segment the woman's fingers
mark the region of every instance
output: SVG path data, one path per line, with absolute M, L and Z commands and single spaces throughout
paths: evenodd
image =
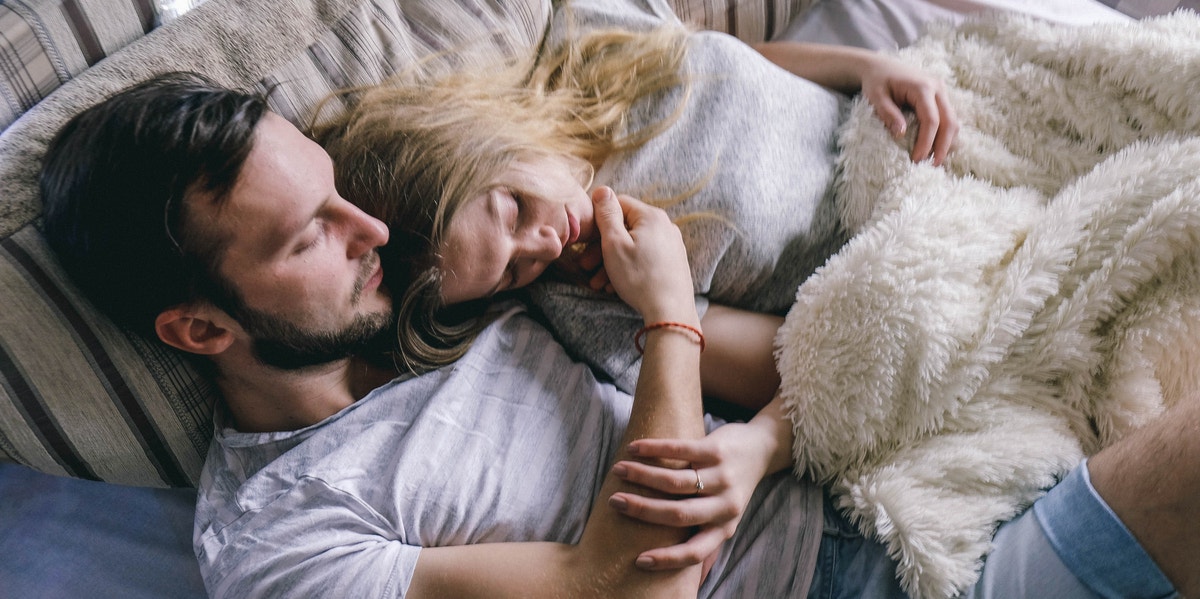
M 703 529 L 683 543 L 667 547 L 653 549 L 639 554 L 636 563 L 639 568 L 650 570 L 665 570 L 689 567 L 701 563 L 708 557 L 714 554 L 729 536 L 721 526 Z
M 692 468 L 675 469 L 646 464 L 635 461 L 621 461 L 613 466 L 613 472 L 622 480 L 664 493 L 674 495 L 717 494 L 726 487 L 721 478 L 717 469 Z
M 907 127 L 907 123 L 902 111 L 898 104 L 894 101 L 890 95 L 881 91 L 868 98 L 875 111 L 876 115 L 894 137 L 899 138 L 905 134 Z
M 699 496 L 685 499 L 671 498 L 650 498 L 633 493 L 619 492 L 614 494 L 608 499 L 609 506 L 626 516 L 648 523 L 679 528 L 697 526 L 706 526 L 724 523 L 740 516 L 738 509 L 720 496 Z
M 941 92 L 935 95 L 935 100 L 941 115 L 940 123 L 933 147 L 933 158 L 935 166 L 943 164 L 950 151 L 953 142 L 957 135 L 959 128 L 957 116 L 945 93 Z
M 611 188 L 604 186 L 593 191 L 592 196 L 594 207 L 594 220 L 599 230 L 602 240 L 606 241 L 618 238 L 627 239 L 629 234 L 625 226 L 624 213 L 615 193 Z
M 669 439 L 640 439 L 629 444 L 628 449 L 631 455 L 646 458 L 676 459 L 695 464 L 700 463 L 712 463 L 719 459 L 718 449 L 711 439 L 706 438 L 695 440 Z

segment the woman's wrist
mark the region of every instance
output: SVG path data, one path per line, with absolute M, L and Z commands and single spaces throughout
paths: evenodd
M 664 302 L 660 304 L 645 307 L 640 312 L 646 325 L 664 321 L 677 322 L 693 326 L 699 327 L 700 321 L 693 296 L 688 295 L 686 300 L 682 299 L 672 302 Z

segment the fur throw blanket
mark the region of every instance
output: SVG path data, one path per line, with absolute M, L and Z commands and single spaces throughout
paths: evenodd
M 944 78 L 964 128 L 944 169 L 908 161 L 906 144 L 892 139 L 863 100 L 857 102 L 841 136 L 839 202 L 854 238 L 801 288 L 778 338 L 776 355 L 794 428 L 796 471 L 831 484 L 836 502 L 864 532 L 881 540 L 898 563 L 902 588 L 915 597 L 948 597 L 974 583 L 996 526 L 1018 514 L 1077 463 L 1157 414 L 1200 385 L 1200 145 L 1200 19 L 1192 12 L 1143 21 L 1069 28 L 1018 17 L 993 16 L 955 28 L 938 28 L 899 56 Z

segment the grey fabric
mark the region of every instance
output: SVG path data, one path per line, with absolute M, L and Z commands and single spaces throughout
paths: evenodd
M 634 152 L 612 158 L 597 172 L 595 183 L 650 201 L 672 199 L 703 185 L 696 193 L 665 207 L 680 223 L 702 309 L 706 300 L 757 311 L 782 313 L 791 305 L 797 286 L 844 242 L 829 191 L 835 152 L 835 131 L 845 112 L 844 98 L 782 70 L 739 41 L 720 33 L 702 32 L 691 36 L 686 66 L 691 86 L 683 112 L 668 130 Z M 546 283 L 529 290 L 532 298 L 567 349 L 618 383 L 628 392 L 636 381 L 639 361 L 631 339 L 642 319 L 611 297 L 564 284 Z M 671 21 L 660 17 L 656 5 L 596 0 L 574 4 L 578 22 L 585 28 L 613 24 L 643 29 Z M 682 100 L 683 90 L 677 89 L 639 103 L 631 117 L 631 128 L 637 129 L 668 118 Z M 559 22 L 549 33 L 551 41 L 562 26 Z

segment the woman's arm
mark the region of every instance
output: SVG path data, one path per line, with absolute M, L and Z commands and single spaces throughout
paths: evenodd
M 948 154 L 959 125 L 942 81 L 892 57 L 873 51 L 850 47 L 782 41 L 757 44 L 753 47 L 765 57 L 793 74 L 838 91 L 849 94 L 860 93 L 871 103 L 882 122 L 897 138 L 904 134 L 907 126 L 901 108 L 906 106 L 916 113 L 919 129 L 911 154 L 914 162 L 932 157 L 934 165 L 941 165 Z
M 578 546 L 549 543 L 515 543 L 422 549 L 410 591 L 412 597 L 540 597 L 612 597 L 695 596 L 700 582 L 699 567 L 652 572 L 634 567 L 636 556 L 649 549 L 673 545 L 687 539 L 685 528 L 658 525 L 627 518 L 607 505 L 610 495 L 635 489 L 611 472 L 605 479 Z M 618 294 L 650 323 L 668 321 L 699 327 L 682 237 L 663 211 L 626 197 L 618 198 L 608 188 L 602 188 L 593 195 L 608 273 Z M 697 439 L 704 435 L 699 380 L 700 344 L 686 329 L 665 328 L 652 331 L 645 335 L 645 353 L 630 418 L 619 460 L 633 459 L 627 448 L 630 442 L 646 437 Z
M 705 397 L 712 398 L 757 412 L 775 397 L 780 381 L 773 354 L 774 338 L 783 321 L 782 317 L 732 308 L 711 303 L 701 321 L 708 346 L 701 357 L 701 381 Z

